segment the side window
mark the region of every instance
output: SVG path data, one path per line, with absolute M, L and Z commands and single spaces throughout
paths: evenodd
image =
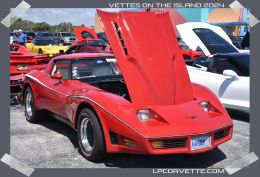
M 59 60 L 54 64 L 51 74 L 52 78 L 55 73 L 59 73 L 62 74 L 63 78 L 62 76 L 62 80 L 69 80 L 69 67 L 70 69 L 69 64 L 70 64 L 69 60 Z
M 89 37 L 94 39 L 94 36 L 90 33 L 86 31 L 82 31 L 84 32 L 81 32 L 81 35 L 83 39 L 85 39 Z

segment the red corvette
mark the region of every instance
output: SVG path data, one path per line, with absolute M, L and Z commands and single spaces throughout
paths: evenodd
M 98 39 L 96 32 L 95 33 L 94 29 L 87 27 L 75 27 L 74 30 L 75 36 L 76 34 L 77 42 L 80 43 L 84 41 L 89 40 Z
M 33 69 L 40 69 L 46 66 L 46 65 L 50 59 L 48 55 L 39 54 L 37 55 L 33 55 L 26 47 L 16 44 L 11 44 L 10 47 L 10 93 L 11 91 L 10 99 L 18 101 L 21 91 L 21 86 L 24 75 Z
M 98 12 L 115 55 L 104 53 L 79 53 L 60 56 L 53 58 L 45 69 L 41 71 L 32 71 L 26 75 L 24 87 L 25 114 L 28 122 L 38 122 L 43 110 L 47 110 L 55 114 L 56 118 L 71 125 L 77 132 L 79 147 L 86 159 L 95 161 L 104 157 L 106 153 L 168 154 L 183 153 L 193 154 L 209 151 L 221 144 L 231 139 L 233 127 L 232 121 L 225 109 L 215 95 L 203 86 L 191 83 L 188 74 L 168 13 L 162 14 L 156 14 L 152 12 L 130 12 L 110 13 L 99 11 Z M 154 36 L 159 40 L 154 44 Z M 117 63 L 120 68 L 120 73 Z
M 97 49 L 100 50 L 111 52 L 111 49 L 109 44 L 103 40 L 98 38 L 96 33 L 95 32 L 92 28 L 84 27 L 76 27 L 74 28 L 74 32 L 75 34 L 77 39 L 77 43 L 72 44 L 75 45 L 82 44 L 87 45 L 88 45 Z
M 11 44 L 10 47 L 10 75 L 24 74 L 28 73 L 30 67 L 34 65 L 36 65 L 47 64 L 50 59 L 48 55 L 42 54 L 33 55 L 26 47 L 16 44 Z

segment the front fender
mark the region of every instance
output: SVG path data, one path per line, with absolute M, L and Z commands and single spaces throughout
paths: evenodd
M 206 87 L 198 84 L 192 83 L 192 88 L 195 99 L 203 101 L 208 101 L 216 107 L 219 111 L 227 113 L 226 109 L 224 107 L 217 96 L 209 89 Z

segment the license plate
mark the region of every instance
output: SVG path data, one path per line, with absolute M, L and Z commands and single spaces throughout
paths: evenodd
M 28 70 L 29 68 L 27 66 L 19 65 L 17 66 L 17 70 Z
M 212 146 L 211 145 L 211 136 L 209 135 L 203 135 L 199 136 L 196 136 L 191 138 L 191 150 L 196 150 L 208 147 Z

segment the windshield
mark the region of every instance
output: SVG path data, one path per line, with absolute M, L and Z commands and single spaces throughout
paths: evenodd
M 27 32 L 26 35 L 29 36 L 35 37 L 36 36 L 35 33 L 29 32 Z
M 81 35 L 83 39 L 89 38 L 93 38 L 94 40 L 94 36 L 90 33 L 86 31 L 83 31 L 82 33 L 81 31 Z
M 211 30 L 209 29 L 201 28 L 197 28 L 193 30 L 198 37 L 199 37 L 203 44 L 207 47 L 208 51 L 212 54 L 223 53 L 238 53 L 238 50 L 234 47 L 228 42 L 220 36 Z
M 107 38 L 106 34 L 104 33 L 98 33 L 98 35 L 97 33 L 98 37 L 103 38 Z
M 107 44 L 105 41 L 101 40 L 89 40 L 88 43 L 89 45 L 94 46 L 106 46 Z
M 40 36 L 45 37 L 53 37 L 55 35 L 52 33 L 40 33 L 39 37 Z
M 116 63 L 114 58 L 95 58 L 91 59 L 86 59 L 72 60 L 72 67 L 71 71 L 72 79 L 75 80 L 79 80 L 83 79 L 87 81 L 88 83 L 91 82 L 103 80 L 110 80 L 113 78 L 119 78 L 115 76 L 120 76 L 120 78 L 122 77 L 121 72 L 118 67 Z
M 54 40 L 48 40 L 46 39 L 42 40 L 38 39 L 34 41 L 34 44 L 37 45 L 41 46 L 50 45 L 58 45 L 58 41 Z

